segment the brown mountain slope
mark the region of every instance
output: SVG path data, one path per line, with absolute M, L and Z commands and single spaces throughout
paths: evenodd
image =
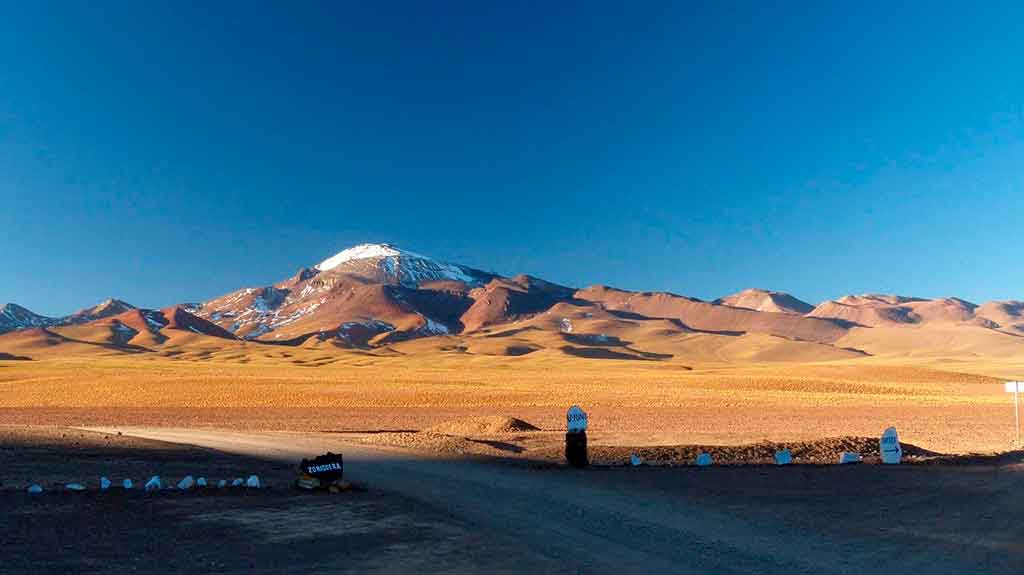
M 313 267 L 301 269 L 296 275 L 273 286 L 243 289 L 188 308 L 194 313 L 241 337 L 252 340 L 299 343 L 313 336 L 320 338 L 337 338 L 341 342 L 362 346 L 374 341 L 387 341 L 460 331 L 464 328 L 460 318 L 473 304 L 468 292 L 497 276 L 468 267 L 441 262 L 384 244 L 364 244 L 344 250 Z
M 810 304 L 800 300 L 787 293 L 752 288 L 721 298 L 713 303 L 727 306 L 750 309 L 757 311 L 803 315 L 810 312 L 815 308 Z
M 135 309 L 113 316 L 96 320 L 82 325 L 54 328 L 57 333 L 93 341 L 100 339 L 115 344 L 149 347 L 158 346 L 183 335 L 197 335 L 226 340 L 236 340 L 236 336 L 214 324 L 196 316 L 176 305 L 162 310 L 147 310 Z
M 975 318 L 975 304 L 956 298 L 924 299 L 898 296 L 869 294 L 858 296 L 845 296 L 837 300 L 822 303 L 807 315 L 811 317 L 831 318 L 845 320 L 862 326 L 875 327 L 905 324 L 969 322 Z
M 307 352 L 316 353 L 314 364 L 330 361 L 334 352 L 399 357 L 405 353 L 433 353 L 621 359 L 670 362 L 799 361 L 858 359 L 868 353 L 939 357 L 943 354 L 1011 357 L 1024 339 L 1024 302 L 990 302 L 980 307 L 956 298 L 927 299 L 877 294 L 846 296 L 814 307 L 786 293 L 751 288 L 712 302 L 661 292 L 631 292 L 600 286 L 577 290 L 525 275 L 505 277 L 403 251 L 388 244 L 365 244 L 349 248 L 274 285 L 238 290 L 202 303 L 155 310 L 138 309 L 115 299 L 62 318 L 48 318 L 11 304 L 0 309 L 0 331 L 12 330 L 16 337 L 0 339 L 0 351 L 11 353 L 18 347 L 66 353 L 149 352 L 183 358 L 276 358 Z
M 486 285 L 469 292 L 469 297 L 474 303 L 460 318 L 466 332 L 471 332 L 492 325 L 502 323 L 521 316 L 543 312 L 557 303 L 572 299 L 575 290 L 526 275 L 520 275 L 513 278 L 505 278 L 493 279 Z
M 166 336 L 170 330 L 185 331 L 202 335 L 232 340 L 238 339 L 235 335 L 215 324 L 186 311 L 182 306 L 173 306 L 159 310 L 158 315 L 167 323 L 161 330 Z
M 112 298 L 106 300 L 95 306 L 83 309 L 63 319 L 63 323 L 87 323 L 96 320 L 121 314 L 136 308 L 130 304 L 117 299 Z
M 395 286 L 375 284 L 351 284 L 345 287 L 336 285 L 318 300 L 315 313 L 298 315 L 294 321 L 285 321 L 271 332 L 260 337 L 257 341 L 300 341 L 312 336 L 337 338 L 357 346 L 364 346 L 391 332 L 390 339 L 397 339 L 448 332 L 448 327 L 419 312 L 409 301 L 414 301 L 428 309 L 435 309 L 443 306 L 449 296 L 443 293 L 408 289 Z M 452 314 L 438 313 L 450 320 Z M 287 314 L 291 308 L 286 306 L 281 309 Z M 451 299 L 458 300 L 458 295 L 450 295 Z
M 34 328 L 21 330 L 0 335 L 0 347 L 3 351 L 32 359 L 58 357 L 88 357 L 96 355 L 120 355 L 145 351 L 142 347 L 117 342 L 109 326 L 84 326 L 81 325 L 51 328 Z
M 841 303 L 837 301 L 830 301 L 820 304 L 806 316 L 808 317 L 827 318 L 843 320 L 857 325 L 872 327 L 915 323 L 909 309 L 898 306 L 886 305 L 852 305 Z
M 662 292 L 630 292 L 602 286 L 594 286 L 575 293 L 577 299 L 598 303 L 610 310 L 639 314 L 646 317 L 678 319 L 690 328 L 702 331 L 739 334 L 749 332 L 762 333 L 795 339 L 824 343 L 832 343 L 845 335 L 848 326 L 841 321 L 801 316 L 790 314 L 762 312 L 710 303 L 695 299 Z
M 1015 358 L 1024 357 L 1024 337 L 970 324 L 933 323 L 914 326 L 888 326 L 869 328 L 854 328 L 843 338 L 838 341 L 837 345 L 860 349 L 875 356 L 909 358 L 958 358 L 962 360 L 974 360 L 978 358 Z
M 975 317 L 983 321 L 992 322 L 988 326 L 1024 336 L 1024 301 L 1010 301 L 994 301 L 984 303 L 975 310 Z
M 649 318 L 640 315 L 609 310 L 595 303 L 575 300 L 558 303 L 545 312 L 526 318 L 492 326 L 488 329 L 465 334 L 458 340 L 458 349 L 476 355 L 526 355 L 551 358 L 559 355 L 576 357 L 665 361 L 687 365 L 694 363 L 767 362 L 790 361 L 828 361 L 863 358 L 865 353 L 835 347 L 831 345 L 756 333 L 729 335 L 694 331 L 676 319 Z M 457 348 L 451 340 L 443 344 L 450 349 Z

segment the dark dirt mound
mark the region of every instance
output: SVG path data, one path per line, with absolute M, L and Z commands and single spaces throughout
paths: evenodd
M 815 464 L 833 464 L 838 462 L 841 453 L 845 451 L 857 452 L 867 459 L 879 457 L 878 439 L 869 437 L 838 437 L 813 441 L 781 443 L 767 442 L 735 446 L 713 446 L 691 445 L 642 447 L 632 448 L 628 447 L 591 445 L 590 457 L 593 464 L 606 465 L 626 464 L 633 453 L 638 454 L 646 464 L 672 464 L 679 465 L 692 464 L 699 453 L 704 452 L 711 454 L 715 464 L 737 465 L 742 464 L 770 464 L 774 462 L 774 455 L 778 450 L 787 449 L 791 451 L 794 463 Z M 909 459 L 932 457 L 942 455 L 903 442 L 904 456 Z

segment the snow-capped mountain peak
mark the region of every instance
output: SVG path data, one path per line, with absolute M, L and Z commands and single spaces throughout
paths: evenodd
M 452 302 L 463 296 L 441 291 L 477 288 L 494 279 L 495 274 L 456 264 L 447 263 L 384 243 L 365 243 L 348 248 L 324 260 L 312 268 L 303 268 L 292 278 L 264 288 L 246 288 L 188 308 L 194 314 L 215 324 L 244 339 L 286 341 L 313 333 L 348 333 L 351 329 L 361 333 L 353 337 L 365 339 L 397 328 L 390 321 L 396 318 L 420 323 L 415 334 L 448 333 L 448 325 L 416 310 L 416 305 L 426 305 L 436 314 L 436 306 L 461 305 Z M 442 314 L 452 326 L 455 318 Z M 421 316 L 418 321 L 411 319 L 411 313 Z
M 421 258 L 425 257 L 400 250 L 389 244 L 379 244 L 367 243 L 365 244 L 360 244 L 342 251 L 334 255 L 315 266 L 315 269 L 322 271 L 329 271 L 347 262 L 355 260 L 395 257 L 404 255 Z
M 459 281 L 472 285 L 477 285 L 489 279 L 493 275 L 460 265 L 442 262 L 426 256 L 400 249 L 390 244 L 361 244 L 342 251 L 314 267 L 319 272 L 342 272 L 370 279 L 375 282 L 410 287 L 416 287 L 424 282 L 443 280 Z

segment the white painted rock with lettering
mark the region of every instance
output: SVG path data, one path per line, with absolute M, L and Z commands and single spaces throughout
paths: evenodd
M 122 482 L 122 487 L 126 490 L 130 490 L 134 488 L 133 481 L 130 479 L 124 479 Z
M 100 478 L 100 489 L 105 491 L 105 490 L 109 489 L 111 485 L 111 481 L 106 477 L 105 476 Z
M 231 486 L 234 487 L 238 487 L 243 485 L 244 481 L 240 478 L 236 478 L 231 482 Z
M 207 481 L 205 477 L 201 477 L 196 480 L 196 487 L 203 488 L 207 487 L 208 486 Z
M 178 482 L 177 487 L 180 490 L 187 490 L 191 488 L 195 485 L 195 480 L 192 475 L 188 475 Z
M 695 462 L 697 466 L 711 466 L 713 462 L 711 454 L 705 452 L 701 452 L 696 458 Z
M 145 484 L 144 488 L 146 492 L 155 491 L 159 491 L 162 487 L 161 480 L 159 476 L 152 476 L 150 480 Z
M 889 427 L 883 433 L 880 439 L 880 451 L 882 463 L 892 465 L 901 463 L 902 453 L 902 448 L 895 427 Z
M 246 487 L 260 489 L 261 485 L 259 478 L 255 475 L 250 475 L 246 481 Z
M 572 405 L 567 412 L 567 428 L 568 432 L 577 433 L 586 431 L 588 424 L 588 416 L 578 405 Z
M 776 465 L 788 465 L 792 463 L 792 455 L 789 449 L 778 450 L 774 456 Z

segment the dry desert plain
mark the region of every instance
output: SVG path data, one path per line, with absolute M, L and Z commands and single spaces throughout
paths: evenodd
M 733 445 L 762 441 L 804 441 L 843 436 L 877 436 L 884 428 L 895 424 L 905 442 L 940 453 L 989 452 L 1010 449 L 1013 441 L 1013 405 L 1001 382 L 1024 371 L 1024 358 L 877 356 L 821 362 L 651 361 L 579 358 L 548 349 L 517 357 L 447 352 L 441 337 L 395 345 L 384 351 L 294 348 L 241 342 L 209 349 L 201 338 L 159 353 L 69 353 L 66 345 L 50 350 L 30 350 L 32 361 L 0 361 L 0 413 L 9 424 L 177 426 L 306 431 L 418 431 L 451 420 L 477 416 L 514 416 L 552 433 L 564 429 L 564 412 L 572 403 L 582 405 L 591 416 L 592 444 L 645 446 L 682 444 Z
M 1024 564 L 1024 549 L 1015 530 L 1022 479 L 1020 453 L 1005 453 L 1013 440 L 1013 406 L 1001 383 L 1024 367 L 1013 355 L 881 355 L 814 362 L 749 360 L 694 353 L 657 361 L 581 358 L 550 348 L 519 356 L 484 354 L 471 338 L 427 338 L 372 350 L 290 347 L 185 336 L 155 351 L 136 352 L 65 340 L 50 348 L 33 339 L 9 352 L 30 359 L 0 361 L 0 503 L 7 518 L 1 537 L 5 573 L 211 572 L 451 572 L 652 573 L 885 573 L 908 569 L 921 573 L 1017 573 Z M 174 493 L 151 495 L 94 491 L 99 474 L 144 478 L 155 471 L 175 480 L 184 474 L 259 475 L 274 488 L 259 492 Z M 349 474 L 368 489 L 330 499 L 288 490 L 297 458 L 328 449 L 344 451 Z M 600 466 L 581 473 L 559 465 L 565 408 L 575 402 L 589 410 L 592 459 Z M 839 467 L 831 464 L 840 450 L 859 450 L 872 462 L 882 428 L 897 425 L 910 461 L 929 465 Z M 798 464 L 792 471 L 766 465 L 778 443 L 791 447 Z M 698 449 L 710 450 L 723 466 L 704 471 L 688 465 Z M 93 489 L 79 496 L 59 492 L 63 483 L 84 480 Z M 33 499 L 23 492 L 29 481 L 44 483 L 48 493 Z M 655 466 L 622 467 L 634 451 Z M 756 349 L 764 338 L 753 334 L 744 344 Z

